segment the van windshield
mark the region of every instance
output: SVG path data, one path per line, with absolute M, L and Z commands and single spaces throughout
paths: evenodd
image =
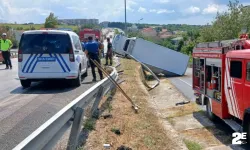
M 69 53 L 70 49 L 72 48 L 69 36 L 66 34 L 23 34 L 21 40 L 19 47 L 23 54 L 38 53 Z

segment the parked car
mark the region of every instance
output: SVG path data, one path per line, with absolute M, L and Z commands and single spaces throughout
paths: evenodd
M 31 82 L 52 79 L 64 79 L 68 80 L 75 86 L 80 86 L 83 78 L 87 76 L 87 58 L 84 52 L 83 52 L 79 37 L 78 35 L 71 31 L 47 30 L 38 30 L 34 31 L 27 31 L 23 33 L 21 39 L 18 52 L 18 73 L 21 84 L 24 88 L 30 86 Z

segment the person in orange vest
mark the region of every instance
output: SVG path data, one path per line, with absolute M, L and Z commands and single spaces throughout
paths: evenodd
M 7 34 L 5 33 L 2 34 L 2 39 L 0 41 L 0 49 L 2 52 L 3 57 L 6 64 L 6 68 L 4 69 L 10 69 L 8 68 L 12 69 L 11 57 L 10 50 L 11 49 L 13 45 L 11 41 L 12 40 L 7 39 Z

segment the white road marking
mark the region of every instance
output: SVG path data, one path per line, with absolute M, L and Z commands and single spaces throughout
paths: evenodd
M 192 87 L 192 85 L 185 81 L 179 78 L 178 79 L 185 83 L 189 86 Z

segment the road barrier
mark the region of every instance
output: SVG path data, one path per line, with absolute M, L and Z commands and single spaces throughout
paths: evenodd
M 68 126 L 68 123 L 72 124 L 70 135 L 67 147 L 67 150 L 76 150 L 78 145 L 78 141 L 81 127 L 83 122 L 82 119 L 84 115 L 84 109 L 91 103 L 93 103 L 90 113 L 94 115 L 103 96 L 107 94 L 110 91 L 116 87 L 107 77 L 96 84 L 88 90 L 81 95 L 75 99 L 42 125 L 30 135 L 15 147 L 13 150 L 32 150 L 51 149 L 58 141 L 58 136 L 61 135 L 59 138 L 63 137 L 61 136 L 62 129 L 66 126 Z M 116 82 L 118 78 L 118 73 L 114 67 L 112 67 L 113 71 L 110 75 Z M 62 132 L 66 132 L 65 130 Z

